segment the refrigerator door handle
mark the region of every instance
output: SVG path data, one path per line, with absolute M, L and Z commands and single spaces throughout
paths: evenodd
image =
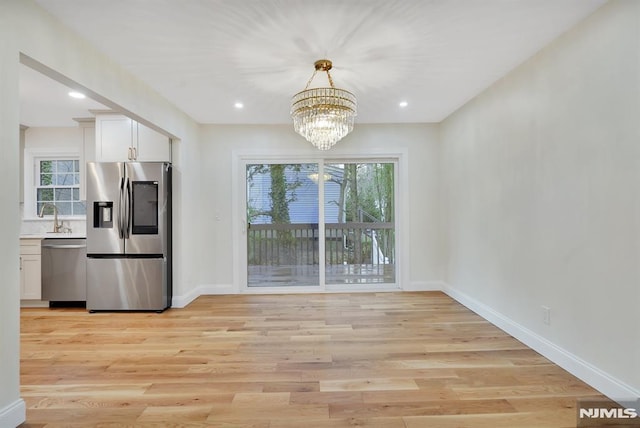
M 126 197 L 125 210 L 125 219 L 126 223 L 124 229 L 124 236 L 127 240 L 130 236 L 131 224 L 132 224 L 131 217 L 132 213 L 131 212 L 131 203 L 132 196 L 131 191 L 132 193 L 131 184 L 129 178 L 127 178 L 126 187 L 126 192 L 125 199 Z
M 124 178 L 120 178 L 120 189 L 118 211 L 118 228 L 119 238 L 122 239 L 124 238 L 124 226 L 123 222 L 124 218 Z

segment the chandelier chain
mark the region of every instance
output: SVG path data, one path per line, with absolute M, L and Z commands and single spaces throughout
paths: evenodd
M 311 84 L 317 73 L 318 69 L 316 69 L 312 74 L 305 87 L 304 90 L 307 90 Z M 333 80 L 329 70 L 324 70 L 327 74 L 328 80 L 331 88 L 335 88 Z
M 330 70 L 326 70 L 326 71 L 330 85 L 331 88 L 334 88 L 334 85 L 333 80 L 329 71 Z
M 307 90 L 309 87 L 311 83 L 316 75 L 317 71 L 317 68 L 313 73 L 309 80 L 308 81 L 304 89 L 305 90 Z

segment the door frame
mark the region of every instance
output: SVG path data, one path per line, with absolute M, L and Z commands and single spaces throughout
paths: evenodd
M 408 165 L 408 154 L 406 150 L 384 150 L 376 149 L 367 154 L 335 151 L 309 153 L 308 149 L 300 152 L 282 151 L 252 151 L 240 150 L 232 152 L 232 218 L 233 282 L 236 293 L 257 294 L 292 293 L 359 292 L 384 291 L 400 291 L 409 277 L 409 244 L 407 228 L 409 224 Z M 246 164 L 283 163 L 317 163 L 323 168 L 325 162 L 330 163 L 342 162 L 346 163 L 357 162 L 389 162 L 394 163 L 395 224 L 396 244 L 396 276 L 394 284 L 369 284 L 353 288 L 348 284 L 328 285 L 324 284 L 324 269 L 320 269 L 320 286 L 249 287 L 247 280 L 247 264 L 246 205 L 247 201 L 246 182 Z M 319 203 L 319 229 L 324 229 L 324 205 Z M 324 266 L 324 240 L 320 240 L 319 245 L 321 257 L 321 266 Z M 324 186 L 320 182 L 319 192 L 324 192 Z

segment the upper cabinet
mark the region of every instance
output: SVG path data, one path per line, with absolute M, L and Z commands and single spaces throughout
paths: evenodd
M 77 118 L 73 120 L 79 123 L 79 127 L 82 131 L 82 155 L 80 159 L 80 200 L 86 200 L 86 170 L 85 166 L 87 162 L 91 162 L 95 161 L 95 122 L 94 118 Z
M 123 115 L 115 114 L 97 114 L 95 123 L 96 149 L 95 156 L 97 161 L 171 161 L 171 154 L 170 139 L 148 127 Z

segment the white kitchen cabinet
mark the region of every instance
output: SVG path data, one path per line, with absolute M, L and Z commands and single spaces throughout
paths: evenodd
M 133 146 L 135 155 L 138 157 L 134 160 L 143 161 L 162 161 L 171 162 L 171 149 L 170 140 L 167 136 L 163 135 L 152 129 L 142 124 L 135 122 L 137 129 L 137 138 L 133 139 L 138 142 Z
M 95 136 L 96 136 L 95 125 L 95 118 L 82 118 L 80 119 L 73 119 L 78 122 L 79 126 L 82 131 L 82 151 L 80 161 L 80 200 L 86 200 L 86 163 L 95 161 L 96 159 L 95 153 L 96 149 Z
M 41 300 L 41 239 L 20 239 L 20 296 L 21 300 Z
M 96 161 L 106 162 L 111 161 L 171 161 L 170 139 L 154 130 L 123 115 L 115 114 L 98 114 L 96 118 L 95 127 L 96 149 L 95 153 Z

